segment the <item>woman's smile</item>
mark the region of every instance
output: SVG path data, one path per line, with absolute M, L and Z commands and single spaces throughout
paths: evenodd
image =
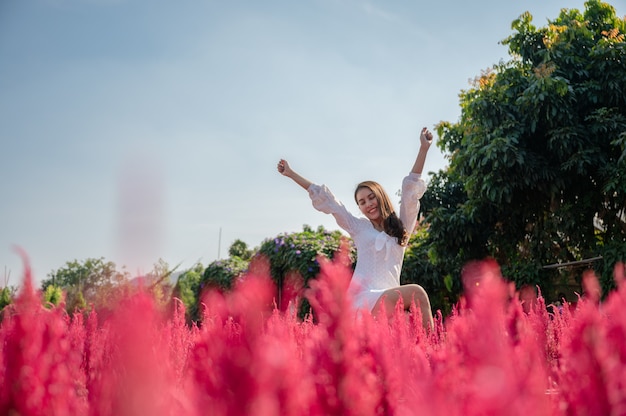
M 371 189 L 365 187 L 358 190 L 356 194 L 357 203 L 362 213 L 371 221 L 375 221 L 380 218 L 381 214 L 379 206 L 379 202 L 374 193 Z

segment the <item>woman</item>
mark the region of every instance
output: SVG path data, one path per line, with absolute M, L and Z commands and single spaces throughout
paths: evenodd
M 433 139 L 432 133 L 424 126 L 420 135 L 420 148 L 411 172 L 404 179 L 402 185 L 402 200 L 398 217 L 387 194 L 378 183 L 372 181 L 360 182 L 355 191 L 355 201 L 365 218 L 353 216 L 334 196 L 326 186 L 314 184 L 297 173 L 291 168 L 286 160 L 281 159 L 277 165 L 278 172 L 294 181 L 308 192 L 314 207 L 319 211 L 333 215 L 341 228 L 348 232 L 355 244 L 357 252 L 357 262 L 349 288 L 350 295 L 356 310 L 368 310 L 374 315 L 384 312 L 388 318 L 393 315 L 397 303 L 401 298 L 406 311 L 414 300 L 421 309 L 424 326 L 431 328 L 434 324 L 428 296 L 422 287 L 416 284 L 400 285 L 399 279 L 404 256 L 410 233 L 415 228 L 419 206 L 419 200 L 426 190 L 426 186 L 421 176 L 426 156 Z

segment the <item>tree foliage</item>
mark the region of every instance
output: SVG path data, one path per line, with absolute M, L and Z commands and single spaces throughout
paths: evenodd
M 46 307 L 55 307 L 59 305 L 63 300 L 63 292 L 60 287 L 52 285 L 48 285 L 43 293 L 43 302 Z
M 146 274 L 137 278 L 144 288 L 153 294 L 158 303 L 162 306 L 170 302 L 172 293 L 174 288 L 170 281 L 171 276 L 178 266 L 171 268 L 167 262 L 160 257 L 157 262 L 153 264 L 153 269 Z
M 200 263 L 197 263 L 194 267 L 184 272 L 178 277 L 174 290 L 174 296 L 178 298 L 182 302 L 185 307 L 187 323 L 198 319 L 198 295 L 201 281 L 204 270 L 204 266 Z
M 563 9 L 558 17 L 541 28 L 535 27 L 528 12 L 512 23 L 513 34 L 503 41 L 512 57 L 509 62 L 501 62 L 475 79 L 471 87 L 460 94 L 461 116 L 457 123 L 443 122 L 438 125 L 439 145 L 449 156 L 449 168 L 433 177 L 424 204 L 430 226 L 429 239 L 435 264 L 449 264 L 448 271 L 457 276 L 466 260 L 490 256 L 496 259 L 517 283 L 544 284 L 550 276 L 541 271 L 542 265 L 579 260 L 600 255 L 606 248 L 624 244 L 626 240 L 624 213 L 626 204 L 626 21 L 616 16 L 614 8 L 606 3 L 591 0 L 585 3 L 585 11 Z
M 250 249 L 244 241 L 237 239 L 231 245 L 228 250 L 229 256 L 227 259 L 219 259 L 209 264 L 204 271 L 196 289 L 197 295 L 199 295 L 199 291 L 209 287 L 223 291 L 230 291 L 234 286 L 236 279 L 240 277 L 247 269 L 254 252 L 254 250 Z
M 10 271 L 7 271 L 5 266 L 4 276 L 3 277 L 4 282 L 3 286 L 0 290 L 0 312 L 7 306 L 11 304 L 18 288 L 9 286 L 10 275 Z M 0 322 L 2 318 L 2 315 L 0 315 Z
M 230 257 L 238 257 L 244 260 L 250 260 L 253 254 L 253 250 L 249 249 L 247 245 L 244 241 L 238 239 L 233 242 L 229 248 L 228 252 Z
M 229 248 L 229 257 L 225 259 L 219 259 L 209 264 L 206 268 L 202 269 L 202 265 L 198 265 L 193 269 L 183 274 L 179 279 L 177 286 L 177 290 L 187 309 L 187 317 L 189 320 L 196 321 L 200 318 L 199 313 L 201 309 L 199 304 L 202 300 L 202 293 L 207 290 L 218 290 L 224 292 L 231 291 L 234 287 L 238 278 L 240 278 L 247 270 L 254 251 L 250 249 L 244 241 L 238 239 L 233 242 Z
M 209 264 L 203 273 L 200 285 L 200 289 L 208 288 L 212 288 L 224 291 L 230 291 L 234 286 L 236 279 L 242 275 L 247 270 L 249 262 L 238 257 L 234 256 L 226 259 L 217 260 Z
M 315 278 L 320 272 L 318 257 L 323 256 L 331 260 L 343 242 L 349 243 L 351 260 L 354 265 L 356 258 L 356 252 L 351 240 L 346 237 L 338 230 L 329 231 L 320 225 L 316 230 L 305 224 L 302 232 L 298 232 L 279 235 L 272 239 L 264 240 L 257 253 L 269 259 L 271 277 L 279 288 L 283 287 L 285 279 L 289 273 L 297 273 L 302 279 L 302 287 L 308 287 L 309 280 Z M 307 300 L 303 299 L 298 307 L 300 317 L 304 317 L 310 310 L 310 306 Z
M 0 290 L 0 311 L 12 303 L 12 299 L 13 297 L 11 291 L 9 287 L 5 287 L 1 289 Z
M 65 266 L 53 271 L 48 275 L 49 279 L 44 280 L 40 285 L 44 294 L 49 286 L 55 286 L 61 288 L 65 293 L 66 308 L 68 312 L 73 312 L 77 309 L 81 310 L 92 304 L 97 306 L 109 304 L 114 291 L 122 284 L 128 281 L 127 273 L 118 272 L 114 263 L 110 261 L 106 262 L 103 258 L 90 258 L 80 262 L 76 260 L 67 262 Z
M 331 259 L 341 246 L 342 241 L 349 241 L 339 230 L 329 231 L 320 225 L 316 230 L 305 224 L 302 232 L 282 234 L 272 239 L 264 240 L 258 252 L 269 259 L 271 275 L 276 284 L 280 286 L 282 280 L 288 272 L 297 272 L 303 277 L 305 286 L 311 278 L 315 278 L 320 271 L 319 267 L 318 256 L 322 256 Z M 356 254 L 354 247 L 351 244 L 351 256 L 354 263 Z

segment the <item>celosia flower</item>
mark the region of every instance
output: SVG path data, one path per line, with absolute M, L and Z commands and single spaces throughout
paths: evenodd
M 626 407 L 626 289 L 623 264 L 615 268 L 616 289 L 601 303 L 594 274 L 584 276 L 585 291 L 574 311 L 552 309 L 538 292 L 536 300 L 526 305 L 502 277 L 494 261 L 469 263 L 464 270 L 465 295 L 448 318 L 435 313 L 435 328 L 426 332 L 421 324 L 420 310 L 413 304 L 409 314 L 399 304 L 391 321 L 364 313 L 356 317 L 346 293 L 352 271 L 345 244 L 331 261 L 319 258 L 320 273 L 306 293 L 315 313 L 301 322 L 276 301 L 277 290 L 270 277 L 270 263 L 262 257 L 254 258 L 247 273 L 229 293 L 207 292 L 203 299 L 203 320 L 197 325 L 186 325 L 183 304 L 175 300 L 171 308 L 159 308 L 152 295 L 141 290 L 128 294 L 105 315 L 93 310 L 69 316 L 61 308 L 43 309 L 40 294 L 33 290 L 28 266 L 22 290 L 11 308 L 6 309 L 0 327 L 0 413 L 28 415 L 205 415 L 376 415 L 623 414 Z M 286 283 L 296 297 L 303 295 L 301 276 L 287 273 Z

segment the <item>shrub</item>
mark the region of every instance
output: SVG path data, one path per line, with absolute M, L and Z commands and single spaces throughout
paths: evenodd
M 4 288 L 0 290 L 0 311 L 12 303 L 12 300 L 11 291 L 8 287 L 4 287 Z
M 229 257 L 231 258 L 215 261 L 208 265 L 203 274 L 199 286 L 199 290 L 213 288 L 225 291 L 230 291 L 233 287 L 236 280 L 238 278 L 247 270 L 248 262 L 238 257 Z
M 270 263 L 270 273 L 281 294 L 287 280 L 291 283 L 302 288 L 309 287 L 309 281 L 317 276 L 320 271 L 319 257 L 332 259 L 339 249 L 342 243 L 348 244 L 350 260 L 353 266 L 356 259 L 356 251 L 351 241 L 339 231 L 327 231 L 322 225 L 315 230 L 304 224 L 302 232 L 281 234 L 274 238 L 265 240 L 261 245 L 257 254 L 266 257 Z M 310 308 L 306 299 L 302 299 L 298 308 L 300 317 L 304 317 Z M 301 280 L 300 284 L 292 282 L 299 279 Z M 287 303 L 279 300 L 279 304 Z
M 43 294 L 43 300 L 45 305 L 54 306 L 58 306 L 63 300 L 63 291 L 59 287 L 52 285 L 48 285 Z
M 187 321 L 189 322 L 197 320 L 198 304 L 198 295 L 203 273 L 201 264 L 198 264 L 193 268 L 184 272 L 178 277 L 176 285 L 174 289 L 174 297 L 178 298 L 183 304 L 185 308 Z

